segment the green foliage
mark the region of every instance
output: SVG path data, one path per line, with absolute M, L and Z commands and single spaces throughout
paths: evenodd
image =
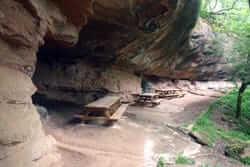
M 249 98 L 250 100 L 250 89 L 247 89 L 244 95 L 242 105 L 242 116 L 240 120 L 236 120 L 234 117 L 235 115 L 236 105 L 236 101 L 238 93 L 238 90 L 235 89 L 230 92 L 224 96 L 218 99 L 216 103 L 212 104 L 208 109 L 208 110 L 201 114 L 199 118 L 196 121 L 193 128 L 193 131 L 199 131 L 206 134 L 210 138 L 211 142 L 215 141 L 217 139 L 222 139 L 230 142 L 239 141 L 243 143 L 249 143 L 250 141 L 250 103 Z M 226 116 L 226 121 L 230 121 L 233 125 L 234 129 L 226 130 L 220 127 L 215 123 L 211 120 L 211 114 L 217 114 L 213 112 L 223 112 Z
M 203 0 L 201 7 L 201 9 L 200 16 L 205 19 L 209 21 L 209 23 L 217 27 L 217 30 L 224 32 L 228 32 L 235 33 L 241 36 L 246 36 L 246 34 L 249 34 L 249 16 L 250 16 L 249 12 L 249 8 L 247 4 L 249 2 L 246 0 L 242 0 L 237 2 L 234 0 Z
M 224 113 L 229 117 L 227 118 L 233 120 L 237 131 L 241 132 L 245 135 L 238 136 L 239 139 L 239 137 L 244 139 L 248 138 L 249 135 L 250 137 L 250 127 L 249 129 L 250 121 L 250 100 L 249 102 L 250 96 L 250 89 L 246 89 L 246 90 L 243 96 L 242 103 L 242 116 L 240 120 L 236 120 L 234 119 L 235 115 L 236 107 L 237 104 L 238 90 L 234 89 L 226 95 L 221 97 L 217 102 L 220 107 L 225 109 L 228 112 Z
M 230 157 L 235 159 L 240 160 L 241 158 L 240 159 L 241 154 L 245 153 L 244 152 L 244 148 L 245 150 L 246 145 L 239 143 L 236 143 L 226 146 L 225 150 L 225 154 Z
M 226 114 L 233 117 L 235 113 L 236 109 L 237 101 L 238 91 L 239 90 L 235 89 L 220 98 L 217 102 L 220 106 L 228 110 L 228 112 Z M 237 123 L 243 123 L 242 126 L 244 126 L 244 122 L 249 122 L 250 120 L 250 100 L 249 102 L 250 96 L 250 89 L 246 89 L 244 95 L 243 94 L 242 105 L 242 119 L 241 121 L 237 121 Z M 250 128 L 248 134 L 250 135 Z
M 222 42 L 226 40 L 224 36 L 218 33 L 214 33 L 214 37 L 213 35 L 211 42 L 210 40 L 210 44 L 209 47 L 205 48 L 205 53 L 208 53 L 208 55 L 211 55 L 211 53 L 219 55 L 223 55 L 224 53 L 224 47 Z
M 218 136 L 218 133 L 219 129 L 210 119 L 210 115 L 211 117 L 213 105 L 211 105 L 207 111 L 202 113 L 196 121 L 192 130 L 194 131 L 198 131 L 206 134 L 209 138 L 210 142 L 209 146 L 212 146 L 213 144 L 213 143 Z
M 176 164 L 191 165 L 195 164 L 195 161 L 193 159 L 183 156 L 185 155 L 179 154 L 176 160 Z
M 160 157 L 157 164 L 157 167 L 165 167 L 165 161 L 163 157 Z
M 237 79 L 238 78 L 242 80 L 240 81 L 246 82 L 250 82 L 250 56 L 249 58 L 250 54 L 250 34 L 248 38 L 247 37 L 243 38 L 243 37 L 239 40 L 236 41 L 238 42 L 234 44 L 233 52 L 231 57 L 229 61 L 233 62 L 234 68 L 234 70 L 232 74 L 233 79 Z M 249 31 L 250 33 L 250 29 L 249 27 Z M 234 55 L 239 55 L 237 56 Z
M 250 12 L 248 2 L 248 0 L 203 0 L 201 7 L 200 16 L 208 21 L 211 25 L 214 30 L 220 32 L 226 33 L 235 39 L 234 48 L 231 54 L 233 56 L 229 59 L 234 66 L 233 79 L 238 78 L 245 82 L 250 81 L 250 65 L 248 61 L 247 63 L 248 56 L 250 53 Z
M 250 157 L 243 157 L 245 158 L 241 158 L 240 160 L 243 164 L 250 165 Z
M 242 158 L 241 155 L 243 152 L 245 147 L 250 144 L 250 100 L 249 102 L 250 96 L 250 89 L 246 90 L 243 98 L 242 107 L 242 116 L 240 120 L 235 119 L 236 101 L 238 93 L 238 90 L 234 89 L 234 90 L 219 98 L 216 103 L 212 104 L 207 111 L 201 114 L 194 124 L 193 131 L 199 131 L 207 135 L 213 141 L 218 140 L 216 139 L 221 139 L 228 142 L 233 144 L 228 145 L 225 149 L 225 153 L 229 156 L 245 164 L 250 165 L 250 157 L 246 157 Z M 224 129 L 220 127 L 216 123 L 212 121 L 211 117 L 214 112 L 223 112 L 226 117 L 226 122 L 230 122 L 232 124 L 232 129 Z
M 225 154 L 230 157 L 235 159 L 238 160 L 244 164 L 249 165 L 250 165 L 250 157 L 242 157 L 242 155 L 244 152 L 245 147 L 247 146 L 246 144 L 236 143 L 237 144 L 232 144 L 226 147 L 225 150 Z

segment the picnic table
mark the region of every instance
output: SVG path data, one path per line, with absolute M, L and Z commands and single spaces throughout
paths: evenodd
M 128 104 L 121 104 L 121 98 L 116 96 L 106 96 L 85 106 L 84 109 L 85 113 L 82 115 L 76 115 L 76 117 L 82 119 L 80 120 L 88 121 L 97 120 L 116 121 L 120 119 L 123 114 L 126 110 L 128 106 Z
M 182 97 L 186 94 L 182 92 L 184 91 L 180 89 L 155 89 L 155 93 L 159 94 L 160 99 L 161 98 L 172 97 Z
M 145 104 L 151 104 L 153 106 L 160 104 L 159 95 L 156 93 L 144 93 L 140 94 L 133 94 L 134 98 L 135 96 L 135 101 L 136 103 Z

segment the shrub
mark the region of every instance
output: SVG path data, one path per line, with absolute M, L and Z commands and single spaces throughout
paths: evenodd
M 157 164 L 157 167 L 165 167 L 165 161 L 163 157 L 160 157 Z
M 195 164 L 195 161 L 193 159 L 183 156 L 185 155 L 179 154 L 176 160 L 176 164 L 191 165 Z

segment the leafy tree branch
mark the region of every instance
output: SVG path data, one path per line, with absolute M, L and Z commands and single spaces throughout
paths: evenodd
M 237 3 L 239 0 L 235 0 L 230 8 L 221 9 L 217 11 L 213 12 L 209 12 L 210 14 L 215 15 L 219 15 L 231 10 L 235 9 L 235 7 Z M 217 1 L 219 0 L 216 0 L 216 5 L 218 2 Z

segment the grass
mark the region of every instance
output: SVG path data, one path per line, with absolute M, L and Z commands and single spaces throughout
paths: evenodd
M 245 143 L 250 144 L 250 99 L 250 89 L 247 89 L 244 94 L 242 104 L 242 115 L 240 120 L 235 119 L 235 113 L 237 101 L 238 90 L 234 89 L 234 90 L 219 98 L 214 104 L 210 105 L 207 111 L 203 112 L 195 122 L 193 129 L 193 131 L 197 131 L 201 132 L 205 134 L 209 137 L 211 142 L 209 145 L 212 146 L 214 142 L 218 139 L 221 139 L 229 143 L 235 143 L 233 142 L 241 143 Z M 230 122 L 232 124 L 232 128 L 228 130 L 226 130 L 222 128 L 214 122 L 211 118 L 212 114 L 216 114 L 218 112 L 223 112 L 225 116 L 226 122 Z M 245 158 L 242 162 L 250 164 L 250 158 Z
M 198 119 L 196 121 L 193 127 L 193 131 L 198 131 L 204 133 L 208 136 L 210 141 L 209 146 L 212 146 L 214 142 L 218 135 L 218 131 L 220 131 L 220 129 L 216 126 L 214 124 L 210 119 L 210 118 L 212 111 L 213 106 L 210 106 L 208 110 L 207 111 L 202 113 Z
M 208 110 L 202 113 L 198 119 L 196 121 L 193 128 L 194 131 L 199 131 L 203 132 L 208 135 L 211 139 L 211 141 L 215 141 L 217 138 L 221 138 L 225 140 L 239 140 L 245 142 L 250 142 L 250 127 L 249 129 L 250 123 L 250 100 L 249 102 L 250 96 L 250 89 L 249 89 L 245 92 L 242 105 L 242 116 L 240 120 L 236 120 L 234 117 L 235 115 L 237 96 L 238 91 L 234 90 L 223 96 L 217 100 L 217 102 L 209 106 Z M 221 128 L 217 125 L 211 120 L 211 116 L 215 111 L 219 112 L 223 112 L 226 116 L 227 121 L 229 120 L 233 123 L 234 127 L 232 130 L 226 130 Z
M 163 157 L 160 157 L 157 164 L 157 167 L 165 167 L 165 161 Z
M 183 156 L 185 155 L 179 154 L 176 160 L 176 164 L 191 165 L 195 164 L 195 161 L 193 159 Z
M 237 100 L 238 90 L 235 89 L 233 90 L 224 96 L 223 96 L 219 99 L 217 103 L 219 103 L 221 105 L 225 108 L 229 110 L 228 115 L 233 117 L 235 116 L 235 112 L 234 112 L 236 109 Z M 249 102 L 250 96 L 250 88 L 248 89 L 246 89 L 246 90 L 243 97 L 242 104 L 242 118 L 250 120 L 250 100 Z
M 250 165 L 250 157 L 244 157 L 246 158 L 241 158 L 240 160 L 243 164 Z

